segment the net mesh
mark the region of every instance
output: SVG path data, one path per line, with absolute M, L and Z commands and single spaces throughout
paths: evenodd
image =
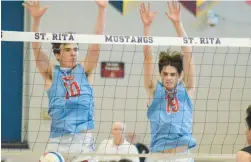
M 2 33 L 2 41 L 17 41 L 26 42 L 24 48 L 23 95 L 23 139 L 28 141 L 31 153 L 41 154 L 45 150 L 49 140 L 50 126 L 50 118 L 47 114 L 48 108 L 48 100 L 46 92 L 44 89 L 44 82 L 39 72 L 36 67 L 36 63 L 33 56 L 33 52 L 29 42 L 43 42 L 41 50 L 48 54 L 50 60 L 56 61 L 51 48 L 51 42 L 72 43 L 79 43 L 79 57 L 78 61 L 84 59 L 87 54 L 88 44 L 93 43 L 97 43 L 102 44 L 101 51 L 97 67 L 94 76 L 94 85 L 93 83 L 95 105 L 94 112 L 95 128 L 91 131 L 94 137 L 94 144 L 97 149 L 103 140 L 111 138 L 112 123 L 120 121 L 126 123 L 126 130 L 125 134 L 129 141 L 133 136 L 137 140 L 133 142 L 145 144 L 148 148 L 150 144 L 150 124 L 147 118 L 147 104 L 148 98 L 144 87 L 143 62 L 144 58 L 143 49 L 143 45 L 149 45 L 153 46 L 154 66 L 155 75 L 158 76 L 158 55 L 160 51 L 173 50 L 180 50 L 180 46 L 187 45 L 192 46 L 192 53 L 195 65 L 196 77 L 196 87 L 193 99 L 194 106 L 193 135 L 197 142 L 197 146 L 191 150 L 192 155 L 195 155 L 198 160 L 202 155 L 206 161 L 211 156 L 218 154 L 217 158 L 234 159 L 230 154 L 234 154 L 246 145 L 245 128 L 245 111 L 250 103 L 251 89 L 251 40 L 248 38 L 191 38 L 151 37 L 125 36 L 104 36 L 72 34 L 64 35 L 60 34 L 4 31 Z M 124 73 L 119 73 L 118 78 L 109 76 L 107 79 L 102 72 L 102 63 L 109 62 L 110 68 L 118 65 L 122 64 L 124 68 Z M 12 150 L 6 150 L 5 153 L 10 153 Z

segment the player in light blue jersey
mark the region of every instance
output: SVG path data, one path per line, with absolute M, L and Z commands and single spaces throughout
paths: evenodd
M 144 46 L 144 86 L 149 96 L 149 104 L 147 114 L 148 119 L 150 120 L 151 130 L 151 138 L 150 151 L 153 153 L 187 153 L 189 149 L 196 146 L 196 142 L 192 135 L 193 111 L 194 107 L 191 99 L 195 86 L 195 73 L 193 61 L 192 59 L 191 48 L 182 46 L 183 52 L 172 51 L 168 50 L 164 52 L 160 52 L 158 65 L 159 69 L 160 79 L 154 79 L 154 66 L 152 52 L 152 48 L 149 46 Z M 185 37 L 185 32 L 182 26 L 180 18 L 180 5 L 176 2 L 168 2 L 170 13 L 166 13 L 167 16 L 171 21 L 174 26 L 179 37 Z M 142 3 L 140 11 L 142 21 L 144 25 L 144 35 L 149 36 L 151 25 L 157 12 L 151 12 L 150 5 L 149 3 L 147 8 Z M 188 158 L 187 161 L 192 160 Z
M 93 115 L 94 107 L 94 99 L 92 85 L 93 73 L 97 65 L 100 51 L 100 44 L 93 44 L 89 46 L 87 55 L 83 61 L 78 65 L 77 60 L 79 49 L 78 44 L 70 44 L 52 43 L 52 49 L 60 65 L 54 65 L 43 51 L 39 42 L 33 42 L 32 45 L 36 62 L 36 66 L 41 74 L 43 79 L 45 80 L 45 89 L 47 92 L 49 100 L 49 114 L 51 118 L 51 130 L 49 143 L 47 147 L 47 151 L 57 151 L 61 153 L 66 153 L 71 152 L 75 153 L 80 152 L 90 152 L 94 151 L 94 143 L 92 135 L 88 130 L 92 130 L 94 127 Z M 48 7 L 41 7 L 39 1 L 28 1 L 22 5 L 27 8 L 33 19 L 32 31 L 38 33 L 41 19 Z M 98 8 L 98 14 L 95 29 L 95 34 L 99 35 L 103 34 L 105 21 L 106 11 L 108 0 L 102 0 L 100 1 L 96 1 Z M 74 17 L 80 20 L 82 16 Z

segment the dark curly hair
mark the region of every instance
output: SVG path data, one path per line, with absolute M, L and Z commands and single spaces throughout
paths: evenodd
M 52 43 L 52 48 L 54 55 L 57 54 L 61 53 L 60 52 L 60 46 L 63 45 L 69 44 L 67 43 Z M 73 32 L 67 32 L 64 34 L 76 34 Z M 78 43 L 77 44 L 78 46 Z
M 250 131 L 251 129 L 251 106 L 250 104 L 246 111 L 247 116 L 245 120 L 246 120 L 247 125 Z
M 164 67 L 169 65 L 175 67 L 177 69 L 179 76 L 182 73 L 183 69 L 183 56 L 181 52 L 166 50 L 168 51 L 164 51 L 160 52 L 159 56 L 159 60 L 158 64 L 159 68 L 159 72 L 160 74 L 163 68 Z

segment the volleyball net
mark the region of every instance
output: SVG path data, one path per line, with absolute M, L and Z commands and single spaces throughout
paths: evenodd
M 181 51 L 181 47 L 188 46 L 192 47 L 192 56 L 195 64 L 196 80 L 196 84 L 195 93 L 192 99 L 194 104 L 193 117 L 193 136 L 196 140 L 196 147 L 190 150 L 190 154 L 185 156 L 193 157 L 199 161 L 211 161 L 216 160 L 226 161 L 235 159 L 234 154 L 246 145 L 245 126 L 245 111 L 250 104 L 251 88 L 251 38 L 224 38 L 192 37 L 181 38 L 175 37 L 154 37 L 114 35 L 89 35 L 65 33 L 54 33 L 2 31 L 1 36 L 2 42 L 24 42 L 23 97 L 23 116 L 22 120 L 23 124 L 22 134 L 23 140 L 28 141 L 30 153 L 41 155 L 45 150 L 49 140 L 51 118 L 48 115 L 48 98 L 44 86 L 44 82 L 40 73 L 36 67 L 36 61 L 33 55 L 32 42 L 42 42 L 41 50 L 48 54 L 50 60 L 57 62 L 53 53 L 51 43 L 77 43 L 79 47 L 79 54 L 78 61 L 83 60 L 87 56 L 89 44 L 101 44 L 101 49 L 97 67 L 94 73 L 93 85 L 95 106 L 94 111 L 95 128 L 91 132 L 94 138 L 94 143 L 96 150 L 103 140 L 112 138 L 112 124 L 115 122 L 122 122 L 126 124 L 125 137 L 129 143 L 134 144 L 139 143 L 143 144 L 149 148 L 151 138 L 150 123 L 147 117 L 147 105 L 148 97 L 144 87 L 144 57 L 143 46 L 146 45 L 152 46 L 153 50 L 154 64 L 154 74 L 159 77 L 158 66 L 159 52 L 168 50 L 174 50 Z M 4 154 L 18 154 L 8 149 L 1 152 Z M 128 151 L 127 156 L 157 156 L 150 154 L 130 155 Z M 170 156 L 165 154 L 159 156 Z

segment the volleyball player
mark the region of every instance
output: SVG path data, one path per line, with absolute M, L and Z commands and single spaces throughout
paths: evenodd
M 78 44 L 72 43 L 53 43 L 52 49 L 60 65 L 55 65 L 51 63 L 47 55 L 43 51 L 39 42 L 33 42 L 32 45 L 37 67 L 45 82 L 45 89 L 47 92 L 49 100 L 49 114 L 51 118 L 51 122 L 50 141 L 47 147 L 47 151 L 57 151 L 61 153 L 76 152 L 90 152 L 94 151 L 94 146 L 92 134 L 87 130 L 92 130 L 94 127 L 93 113 L 94 109 L 94 101 L 92 85 L 93 73 L 97 65 L 100 51 L 100 44 L 93 44 L 89 46 L 86 58 L 79 64 L 77 64 L 77 60 L 79 49 Z M 38 32 L 42 17 L 48 8 L 49 7 L 41 7 L 39 1 L 28 1 L 22 5 L 27 8 L 33 19 L 32 32 Z M 101 1 L 96 1 L 98 8 L 97 22 L 95 28 L 95 34 L 103 34 L 105 21 L 106 9 L 108 2 L 103 0 Z M 75 19 L 81 19 L 81 15 L 76 15 Z M 57 28 L 59 24 L 55 23 L 55 28 Z
M 250 104 L 246 111 L 247 116 L 246 119 L 246 127 L 247 125 L 246 131 L 246 135 L 248 146 L 244 148 L 237 152 L 236 157 L 236 162 L 251 162 L 251 106 Z
M 196 142 L 192 135 L 193 109 L 194 107 L 191 99 L 195 86 L 195 71 L 191 53 L 191 47 L 182 47 L 182 52 L 168 50 L 161 52 L 160 51 L 158 65 L 159 69 L 160 79 L 154 79 L 154 66 L 152 52 L 152 48 L 149 46 L 144 46 L 144 86 L 149 97 L 149 102 L 147 116 L 150 121 L 151 129 L 151 137 L 150 152 L 155 153 L 187 153 L 189 149 L 196 146 Z M 180 16 L 180 4 L 177 2 L 168 2 L 170 13 L 166 13 L 167 16 L 171 21 L 177 33 L 178 37 L 185 37 L 185 32 L 182 26 Z M 157 12 L 151 12 L 151 6 L 145 7 L 145 4 L 141 4 L 140 13 L 144 28 L 144 35 L 149 36 L 150 29 L 155 16 L 156 16 Z M 161 28 L 165 28 L 161 23 Z

